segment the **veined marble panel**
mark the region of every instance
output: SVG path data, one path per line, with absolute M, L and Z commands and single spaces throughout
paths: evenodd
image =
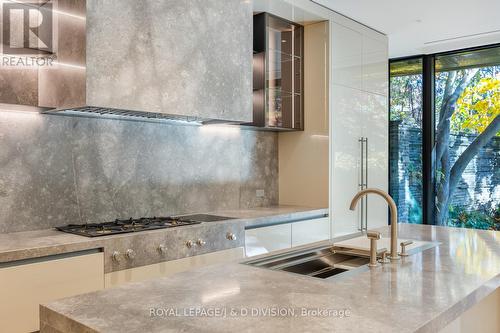
M 147 111 L 233 121 L 248 122 L 252 120 L 252 5 L 250 1 L 228 0 L 190 0 L 186 1 L 170 0 L 161 1 L 109 0 L 87 0 L 87 105 L 139 111 Z
M 167 124 L 44 115 L 29 113 L 2 112 L 0 119 L 0 233 L 42 229 L 70 223 L 98 222 L 131 217 L 168 215 L 204 211 L 223 210 L 274 205 L 278 203 L 277 133 L 248 131 L 233 127 L 207 126 L 176 126 Z M 256 198 L 256 189 L 264 190 L 264 197 Z

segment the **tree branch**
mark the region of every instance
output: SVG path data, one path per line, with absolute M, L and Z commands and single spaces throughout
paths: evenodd
M 447 104 L 448 106 L 450 96 L 452 95 L 451 91 L 453 83 L 454 82 L 456 77 L 457 71 L 450 71 L 452 72 L 448 72 L 448 73 L 443 94 L 443 99 L 440 112 L 439 115 L 439 120 L 440 122 L 443 118 L 444 113 L 443 110 L 446 109 Z
M 467 87 L 475 76 L 479 71 L 479 69 L 475 69 L 473 70 L 465 71 L 458 85 L 452 94 L 448 98 L 444 97 L 443 100 L 443 104 L 441 108 L 440 117 L 440 121 L 437 128 L 436 133 L 436 158 L 437 160 L 441 159 L 443 153 L 445 148 L 443 144 L 448 141 L 443 139 L 449 135 L 450 127 L 450 121 L 452 116 L 455 111 L 456 103 L 458 99 L 463 92 Z M 447 81 L 447 85 L 448 93 L 452 90 Z
M 493 120 L 483 132 L 475 138 L 473 142 L 469 145 L 456 161 L 451 169 L 450 173 L 449 192 L 449 196 L 451 197 L 465 169 L 473 158 L 476 156 L 480 149 L 484 147 L 500 130 L 500 114 L 493 119 Z

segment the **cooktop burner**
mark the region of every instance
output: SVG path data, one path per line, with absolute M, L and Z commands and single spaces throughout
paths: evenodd
M 57 227 L 55 229 L 65 232 L 90 237 L 95 237 L 107 235 L 133 232 L 159 229 L 198 224 L 202 222 L 186 219 L 181 217 L 177 218 L 167 217 L 154 217 L 150 218 L 143 218 L 135 219 L 131 218 L 126 220 L 118 219 L 112 222 L 85 224 L 70 224 L 65 226 Z

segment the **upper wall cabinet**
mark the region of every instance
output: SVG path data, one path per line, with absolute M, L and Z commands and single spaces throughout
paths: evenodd
M 303 70 L 304 30 L 302 26 L 266 13 L 254 15 L 253 86 L 253 109 L 254 113 L 252 125 L 273 130 L 303 130 L 304 126 L 303 105 Z
M 87 64 L 86 105 L 93 106 L 187 116 L 228 121 L 245 122 L 252 121 L 252 5 L 250 1 L 216 0 L 183 1 L 173 0 L 147 0 L 143 1 L 129 0 L 87 0 Z
M 333 75 L 331 83 L 362 90 L 363 85 L 362 79 L 363 71 L 363 35 L 359 32 L 355 30 L 333 22 L 332 31 L 332 73 Z
M 371 30 L 361 25 L 351 21 L 346 25 L 333 23 L 332 32 L 332 53 L 333 75 L 332 82 L 339 85 L 381 95 L 388 96 L 388 46 L 387 37 L 381 34 Z
M 369 34 L 363 34 L 363 84 L 362 89 L 365 91 L 381 95 L 388 96 L 388 48 L 387 37 L 380 34 L 373 33 Z

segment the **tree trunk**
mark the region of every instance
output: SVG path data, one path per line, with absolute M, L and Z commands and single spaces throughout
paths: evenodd
M 470 162 L 478 153 L 500 130 L 500 116 L 496 116 L 493 120 L 481 134 L 477 136 L 474 140 L 459 157 L 453 166 L 450 172 L 449 191 L 449 197 L 452 196 L 465 169 Z
M 442 155 L 446 147 L 440 143 L 444 141 L 448 141 L 450 130 L 451 117 L 455 111 L 457 101 L 460 96 L 467 87 L 478 72 L 480 70 L 476 69 L 463 72 L 463 75 L 454 91 L 451 93 L 452 80 L 455 80 L 456 76 L 456 72 L 450 72 L 448 75 L 445 89 L 443 99 L 439 116 L 439 122 L 436 131 L 436 160 L 441 160 Z
M 436 198 L 437 213 L 436 220 L 436 225 L 445 225 L 448 217 L 448 208 L 450 197 L 449 195 L 450 181 L 449 150 L 449 135 L 443 144 L 446 144 L 446 148 L 443 153 L 440 161 L 441 171 Z
M 440 109 L 439 118 L 439 122 L 436 130 L 435 159 L 441 164 L 436 167 L 442 174 L 435 178 L 438 182 L 436 186 L 436 205 L 437 213 L 435 217 L 437 225 L 446 225 L 448 214 L 448 208 L 451 195 L 449 191 L 455 191 L 451 182 L 451 166 L 449 160 L 449 138 L 450 134 L 451 118 L 456 108 L 456 104 L 458 99 L 479 71 L 478 68 L 474 70 L 469 70 L 463 73 L 457 86 L 454 90 L 452 89 L 453 83 L 457 76 L 457 71 L 449 72 L 446 80 L 442 104 Z M 460 172 L 459 178 L 462 176 Z

